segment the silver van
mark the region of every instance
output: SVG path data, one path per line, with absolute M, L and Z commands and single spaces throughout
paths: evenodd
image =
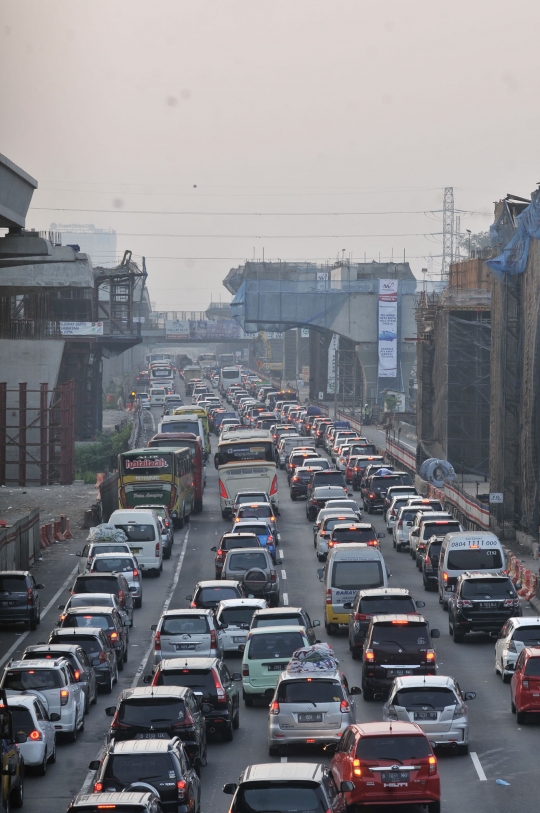
M 266 600 L 257 598 L 239 598 L 235 599 L 227 599 L 220 602 L 216 610 L 216 624 L 218 631 L 218 638 L 222 652 L 236 651 L 240 652 L 245 644 L 253 615 L 257 611 L 267 607 Z
M 212 610 L 206 609 L 183 609 L 164 611 L 158 623 L 151 626 L 154 631 L 153 665 L 157 666 L 164 658 L 177 658 L 184 654 L 194 657 L 221 657 L 221 650 L 218 638 L 216 623 Z
M 353 695 L 361 695 L 361 688 L 355 687 L 349 688 L 345 675 L 338 669 L 325 671 L 297 672 L 286 670 L 280 674 L 274 696 L 269 708 L 268 743 L 270 756 L 276 756 L 285 745 L 309 744 L 322 745 L 338 742 L 347 727 L 356 722 L 356 703 Z

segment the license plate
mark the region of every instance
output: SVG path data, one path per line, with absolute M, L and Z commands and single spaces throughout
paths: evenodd
M 413 669 L 392 669 L 386 671 L 387 677 L 397 677 L 407 675 L 413 675 Z
M 246 636 L 233 636 L 233 642 L 236 643 L 243 643 L 247 640 Z
M 2 601 L 2 606 L 13 606 L 17 603 L 14 601 Z
M 139 548 L 131 547 L 131 549 L 132 553 L 137 554 L 141 553 L 142 549 L 143 548 Z
M 177 643 L 176 648 L 177 651 L 193 650 L 197 649 L 195 644 L 178 644 Z
M 381 777 L 383 783 L 408 783 L 409 779 L 409 771 L 391 771 L 389 772 L 382 772 Z
M 437 712 L 414 712 L 414 719 L 422 721 L 423 720 L 437 720 Z
M 276 663 L 272 663 L 267 665 L 268 671 L 275 671 L 273 672 L 281 671 L 285 668 L 287 664 Z
M 137 734 L 136 739 L 170 739 L 169 735 L 165 732 L 147 732 L 145 733 L 141 733 Z
M 322 722 L 323 717 L 322 713 L 298 713 L 298 722 L 305 723 Z
M 480 607 L 484 609 L 490 609 L 495 608 L 498 606 L 497 602 L 480 602 Z

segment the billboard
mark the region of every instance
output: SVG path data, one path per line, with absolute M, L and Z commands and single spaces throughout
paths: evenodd
M 397 314 L 398 280 L 389 280 L 379 279 L 378 317 L 378 378 L 397 378 Z
M 339 378 L 339 370 L 337 369 L 339 345 L 339 334 L 333 334 L 328 349 L 328 370 L 327 393 L 333 395 L 335 392 L 336 377 Z
M 190 323 L 186 320 L 166 320 L 166 338 L 171 339 L 185 341 L 190 339 Z
M 62 336 L 71 336 L 75 337 L 82 336 L 90 336 L 103 335 L 103 322 L 68 322 L 60 321 L 60 329 Z

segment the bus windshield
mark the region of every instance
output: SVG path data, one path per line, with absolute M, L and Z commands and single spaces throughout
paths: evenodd
M 226 443 L 219 446 L 218 451 L 218 459 L 219 465 L 247 461 L 258 461 L 275 462 L 273 444 L 271 440 L 243 440 L 239 439 L 238 441 Z
M 173 461 L 172 454 L 164 453 L 160 453 L 122 456 L 122 475 L 138 477 L 142 476 L 171 475 L 173 471 Z

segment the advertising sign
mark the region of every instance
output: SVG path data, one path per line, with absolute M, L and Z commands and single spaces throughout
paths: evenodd
M 398 280 L 388 280 L 380 279 L 379 284 L 378 321 L 378 378 L 397 378 L 397 312 Z
M 339 348 L 339 334 L 333 334 L 328 349 L 328 369 L 327 392 L 329 394 L 334 394 L 335 388 L 336 377 L 339 377 L 339 372 L 336 368 L 337 360 L 337 356 Z
M 182 341 L 189 340 L 190 336 L 189 321 L 185 320 L 166 320 L 166 338 Z
M 103 335 L 103 322 L 66 322 L 60 321 L 60 331 L 63 336 L 84 336 Z

